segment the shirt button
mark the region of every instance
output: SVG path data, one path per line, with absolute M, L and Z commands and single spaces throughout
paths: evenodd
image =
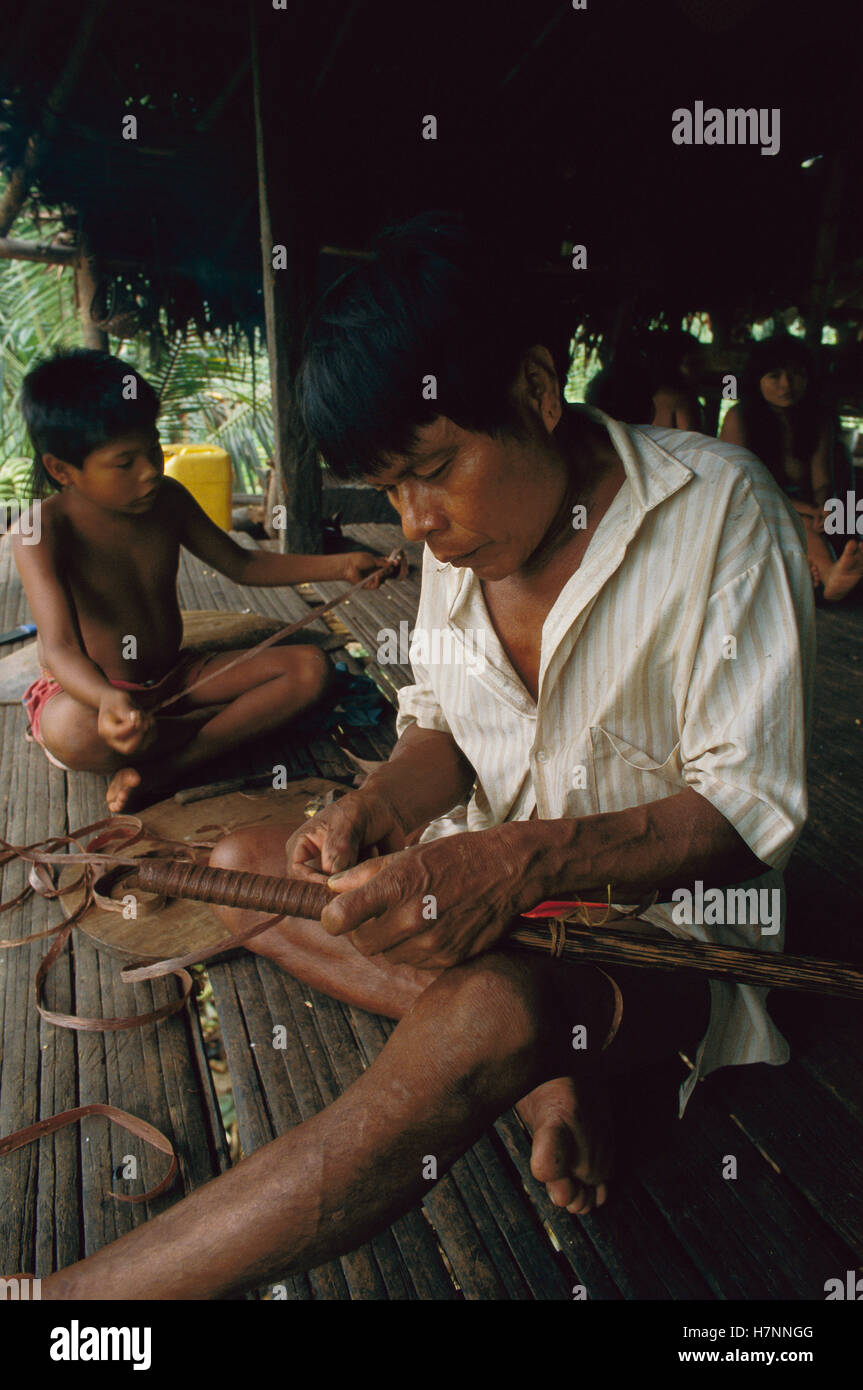
M 543 748 L 541 748 L 536 751 L 536 760 L 540 763 L 546 763 L 548 760 L 548 752 Z

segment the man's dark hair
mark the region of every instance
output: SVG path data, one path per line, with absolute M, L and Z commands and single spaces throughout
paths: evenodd
M 297 402 L 305 427 L 333 473 L 344 480 L 381 472 L 390 456 L 411 457 L 418 429 L 444 415 L 465 430 L 494 437 L 521 436 L 524 427 L 509 396 L 524 352 L 535 344 L 546 344 L 554 357 L 556 340 L 544 327 L 542 311 L 528 292 L 516 265 L 466 233 L 455 214 L 426 213 L 378 235 L 373 256 L 337 279 L 314 310 L 306 331 L 297 383 Z M 430 391 L 428 378 L 434 378 L 435 398 L 424 398 Z
M 79 470 L 90 453 L 112 440 L 135 432 L 151 430 L 159 414 L 159 399 L 151 385 L 129 364 L 105 352 L 91 349 L 75 349 L 60 352 L 40 363 L 25 377 L 19 402 L 35 453 L 33 469 L 33 498 L 43 497 L 47 491 L 61 487 L 50 475 L 41 460 L 47 452 Z M 135 380 L 135 396 L 130 397 L 130 376 Z

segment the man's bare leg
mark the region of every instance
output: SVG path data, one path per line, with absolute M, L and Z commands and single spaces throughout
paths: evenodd
M 528 1095 L 519 1098 L 518 1111 L 533 1135 L 531 1169 L 537 1180 L 545 1184 L 551 1201 L 579 1214 L 605 1202 L 612 1160 L 612 1126 L 600 1085 L 588 1082 L 587 1067 L 581 1066 L 579 1089 L 567 1064 L 567 1074 L 548 1079 Z M 290 918 L 250 941 L 248 948 L 270 959 L 299 980 L 338 1000 L 395 1019 L 401 1019 L 442 971 L 390 964 L 381 956 L 367 957 L 356 950 L 349 937 L 331 937 L 317 921 Z M 220 842 L 211 854 L 210 865 L 276 876 L 284 875 L 285 829 L 266 825 L 235 832 Z M 573 1023 L 580 1022 L 568 990 L 572 967 L 558 966 L 552 969 L 550 982 L 560 990 L 554 1008 L 564 1021 L 566 1037 L 571 1040 Z M 259 913 L 219 907 L 216 911 L 230 931 L 238 932 L 261 918 Z M 593 977 L 603 1005 L 611 1012 L 611 990 L 605 981 Z
M 440 1176 L 510 1104 L 563 1069 L 560 1029 L 555 1026 L 549 962 L 525 953 L 494 951 L 441 973 L 408 1010 L 374 1063 L 336 1101 L 156 1218 L 85 1260 L 42 1281 L 42 1299 L 206 1299 L 229 1295 L 292 1272 L 313 1268 L 364 1243 L 416 1203 L 430 1187 L 422 1172 L 433 1155 Z M 589 1027 L 600 1031 L 604 1022 L 594 994 L 587 987 L 576 1008 Z

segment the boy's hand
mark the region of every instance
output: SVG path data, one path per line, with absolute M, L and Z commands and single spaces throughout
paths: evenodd
M 113 689 L 102 697 L 99 707 L 97 728 L 100 737 L 111 747 L 122 754 L 127 755 L 139 750 L 151 739 L 146 738 L 153 728 L 153 716 L 138 707 L 127 692 L 117 689 Z
M 365 575 L 384 564 L 388 557 L 361 551 L 347 553 L 342 556 L 343 566 L 342 578 L 353 584 L 359 583 Z M 371 590 L 375 590 L 379 587 L 381 580 L 387 576 L 385 571 L 365 586 Z

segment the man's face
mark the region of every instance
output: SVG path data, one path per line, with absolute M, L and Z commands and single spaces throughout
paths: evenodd
M 89 453 L 80 470 L 63 465 L 61 481 L 81 497 L 98 507 L 129 516 L 144 514 L 152 509 L 156 499 L 164 470 L 164 459 L 157 428 L 150 431 L 134 432 L 112 440 Z
M 417 432 L 417 446 L 410 460 L 391 457 L 382 471 L 365 480 L 379 491 L 385 491 L 400 517 L 406 539 L 426 543 L 438 560 L 470 568 L 489 582 L 505 578 L 519 570 L 541 542 L 563 498 L 566 480 L 548 431 L 525 415 L 525 437 L 494 439 L 486 435 L 467 432 L 443 415 Z

